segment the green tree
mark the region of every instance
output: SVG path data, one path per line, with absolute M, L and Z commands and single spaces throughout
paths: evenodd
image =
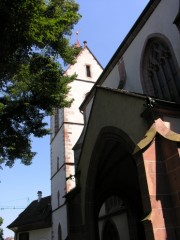
M 45 116 L 52 114 L 54 108 L 69 107 L 72 101 L 66 99 L 69 89 L 67 84 L 74 80 L 75 76 L 68 77 L 64 75 L 63 68 L 59 62 L 63 62 L 63 64 L 72 64 L 79 50 L 70 44 L 70 37 L 74 26 L 78 21 L 80 17 L 78 4 L 71 0 L 0 0 L 0 75 L 0 165 L 3 163 L 8 166 L 12 167 L 16 159 L 20 159 L 22 163 L 27 165 L 31 164 L 34 153 L 31 148 L 31 137 L 32 133 L 36 137 L 41 137 L 49 133 L 47 125 L 44 121 Z
M 0 227 L 0 240 L 1 240 L 5 239 L 3 237 L 3 229 Z M 1 216 L 0 219 L 0 226 L 3 224 L 3 220 Z

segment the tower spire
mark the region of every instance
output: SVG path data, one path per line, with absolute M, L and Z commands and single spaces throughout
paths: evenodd
M 75 46 L 76 48 L 80 48 L 81 46 L 78 39 L 79 32 L 77 30 L 76 33 L 76 41 Z

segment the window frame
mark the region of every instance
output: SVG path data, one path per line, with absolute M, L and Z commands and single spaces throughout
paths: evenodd
M 91 77 L 91 66 L 87 64 L 86 65 L 86 75 L 87 77 Z
M 180 102 L 180 75 L 178 71 L 178 66 L 176 58 L 172 47 L 168 39 L 160 34 L 156 34 L 148 37 L 147 41 L 145 43 L 141 59 L 141 81 L 144 94 L 157 98 L 169 101 Z M 153 43 L 158 45 L 156 50 L 155 48 L 152 52 L 153 47 Z M 161 52 L 159 51 L 161 47 Z

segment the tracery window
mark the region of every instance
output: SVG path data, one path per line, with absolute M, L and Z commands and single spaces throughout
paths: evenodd
M 170 101 L 180 102 L 180 75 L 177 67 L 175 62 L 175 58 L 167 43 L 163 40 L 156 37 L 149 40 L 146 47 L 143 59 L 143 67 L 142 65 L 143 73 L 143 81 L 144 93 L 158 98 L 163 99 Z

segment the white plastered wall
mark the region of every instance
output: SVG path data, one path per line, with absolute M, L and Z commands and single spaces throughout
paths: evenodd
M 180 66 L 180 36 L 177 27 L 173 23 L 178 11 L 179 7 L 179 0 L 162 0 L 152 14 L 133 41 L 125 52 L 123 56 L 127 76 L 126 83 L 124 89 L 133 92 L 137 92 L 141 93 L 143 92 L 141 84 L 141 75 L 140 71 L 141 67 L 141 59 L 143 52 L 144 47 L 147 40 L 150 36 L 157 34 L 164 35 L 170 42 L 173 48 L 177 61 Z M 103 86 L 107 86 L 113 88 L 117 88 L 117 79 L 119 78 L 118 74 L 117 65 L 116 65 L 103 84 Z
M 67 210 L 66 205 L 62 206 L 61 208 L 54 212 L 52 219 L 53 228 L 52 229 L 52 235 L 53 235 L 52 239 L 57 240 L 58 240 L 58 227 L 60 223 L 62 234 L 62 238 L 63 240 L 66 239 L 67 235 Z

